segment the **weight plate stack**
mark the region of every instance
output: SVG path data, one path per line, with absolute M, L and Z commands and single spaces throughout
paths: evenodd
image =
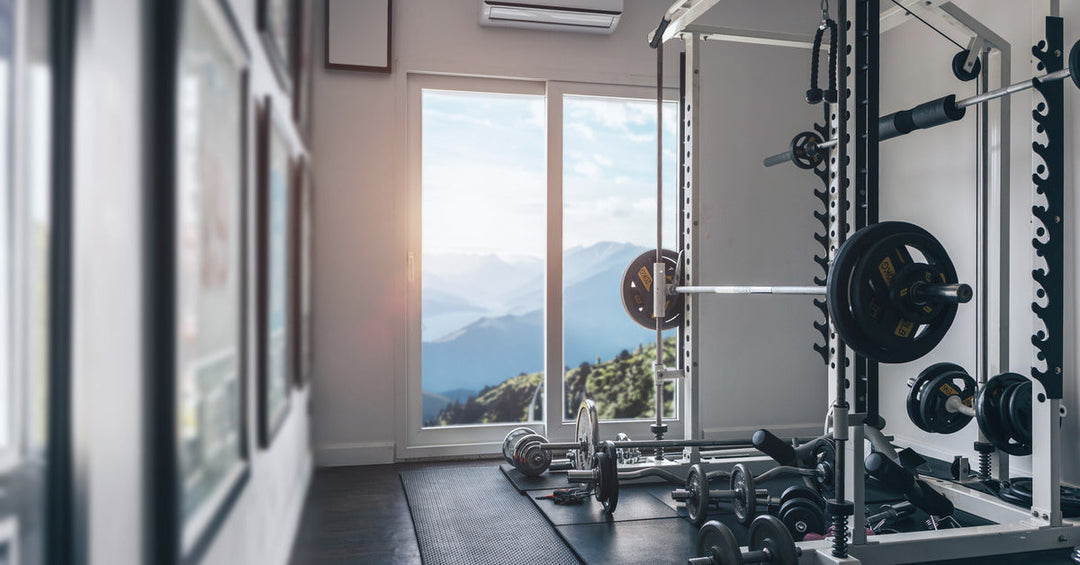
M 529 428 L 525 427 L 517 427 L 507 434 L 502 445 L 502 452 L 506 461 L 512 465 L 514 462 L 514 455 L 517 443 L 522 437 L 535 434 L 536 432 Z
M 907 412 L 913 423 L 921 429 L 930 433 L 950 434 L 958 431 L 970 423 L 971 417 L 962 413 L 949 411 L 947 404 L 950 397 L 957 396 L 965 406 L 973 407 L 976 384 L 974 379 L 961 366 L 951 363 L 936 363 L 923 370 L 911 384 L 906 404 Z
M 575 435 L 575 441 L 581 446 L 573 452 L 575 468 L 583 470 L 591 468 L 596 448 L 599 442 L 599 428 L 597 410 L 594 402 L 590 399 L 584 399 L 579 407 L 576 420 Z
M 1011 455 L 1022 456 L 1031 454 L 1031 397 L 1032 385 L 1028 377 L 1015 373 L 1005 373 L 992 377 L 977 393 L 975 399 L 976 418 L 980 429 L 989 441 L 997 448 Z

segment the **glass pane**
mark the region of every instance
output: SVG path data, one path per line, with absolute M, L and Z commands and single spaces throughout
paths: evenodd
M 430 426 L 506 422 L 539 421 L 543 416 L 543 348 L 544 266 L 546 219 L 545 109 L 543 96 L 424 90 L 422 94 L 422 363 L 423 425 Z
M 563 228 L 564 250 L 563 261 L 564 372 L 564 420 L 572 420 L 583 397 L 594 399 L 601 419 L 655 418 L 652 370 L 656 349 L 654 331 L 636 324 L 624 311 L 619 292 L 620 282 L 628 262 L 656 245 L 656 101 L 602 97 L 565 95 L 563 99 Z M 664 167 L 664 246 L 672 250 L 676 242 L 674 189 L 676 185 L 677 108 L 674 102 L 664 104 L 664 155 L 668 162 Z M 669 366 L 675 363 L 675 329 L 665 332 L 665 361 Z M 665 417 L 675 417 L 674 382 L 666 385 Z
M 177 124 L 178 129 L 176 198 L 177 246 L 177 424 L 183 494 L 183 515 L 186 521 L 208 505 L 204 503 L 227 487 L 230 475 L 238 471 L 242 457 L 241 414 L 239 373 L 242 361 L 241 295 L 242 261 L 242 116 L 243 91 L 240 65 L 220 33 L 221 28 L 204 7 L 207 3 L 188 3 L 185 12 L 178 79 Z
M 14 208 L 12 200 L 12 153 L 14 132 L 13 113 L 14 68 L 13 53 L 13 41 L 15 18 L 13 0 L 0 0 L 0 453 L 12 450 L 13 404 L 13 355 L 12 328 L 13 284 L 12 275 L 15 271 L 13 261 L 15 255 L 13 247 L 15 242 L 11 235 Z

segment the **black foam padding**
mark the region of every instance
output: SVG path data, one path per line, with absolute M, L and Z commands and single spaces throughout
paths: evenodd
M 498 564 L 527 562 L 575 565 L 580 562 L 567 545 L 562 541 L 530 500 L 516 491 L 501 472 L 492 467 L 446 467 L 403 472 L 401 477 L 413 522 L 422 561 L 428 565 L 445 565 Z
M 534 498 L 548 494 L 552 491 L 531 491 L 527 494 L 533 498 L 537 506 L 552 524 L 556 526 L 578 524 L 600 523 L 658 519 L 679 517 L 676 511 L 650 494 L 648 490 L 638 487 L 620 488 L 618 505 L 614 514 L 609 515 L 605 512 L 601 503 L 591 496 L 579 505 L 558 505 L 548 499 L 538 499 Z
M 962 119 L 966 113 L 966 109 L 956 106 L 956 95 L 951 95 L 921 104 L 909 110 L 901 111 L 879 118 L 879 125 L 878 140 L 883 141 L 906 134 L 919 129 L 926 129 Z
M 518 491 L 522 493 L 535 490 L 547 490 L 561 488 L 566 488 L 576 486 L 567 482 L 566 472 L 560 472 L 548 471 L 536 477 L 531 477 L 523 474 L 512 466 L 504 463 L 500 465 L 500 469 Z
M 755 448 L 772 458 L 781 465 L 786 466 L 793 466 L 797 465 L 795 448 L 774 434 L 764 429 L 759 429 L 752 436 L 751 441 Z

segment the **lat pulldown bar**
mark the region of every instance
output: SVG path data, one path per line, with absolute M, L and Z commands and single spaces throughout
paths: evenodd
M 879 118 L 878 140 L 883 141 L 904 135 L 913 131 L 930 128 L 962 119 L 965 115 L 967 107 L 1007 96 L 1033 88 L 1037 84 L 1071 78 L 1076 87 L 1080 90 L 1080 73 L 1074 75 L 1070 68 L 1080 68 L 1080 40 L 1072 46 L 1069 57 L 1070 67 L 971 97 L 957 100 L 955 95 L 950 95 L 921 104 L 911 109 L 896 112 Z M 792 161 L 803 162 L 810 158 L 811 163 L 819 151 L 833 147 L 838 143 L 836 139 L 821 141 L 816 134 L 801 133 L 793 139 L 791 147 L 788 151 L 767 157 L 763 162 L 764 166 L 769 167 Z

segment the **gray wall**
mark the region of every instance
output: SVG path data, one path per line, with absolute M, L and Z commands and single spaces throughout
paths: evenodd
M 318 465 L 381 463 L 393 460 L 396 426 L 404 422 L 395 409 L 397 394 L 404 394 L 407 204 L 405 75 L 409 72 L 428 72 L 649 86 L 655 82 L 655 56 L 643 40 L 669 3 L 652 0 L 626 0 L 623 18 L 613 36 L 598 36 L 479 27 L 477 0 L 394 1 L 393 76 L 315 69 L 313 158 L 317 177 L 315 223 L 315 372 L 313 424 Z M 798 101 L 807 81 L 806 50 L 706 44 L 705 82 L 711 97 L 705 111 L 713 137 L 706 137 L 710 164 L 707 215 L 717 280 L 808 281 L 817 267 L 812 262 L 812 180 L 789 170 L 762 170 L 759 160 L 767 153 L 779 151 L 818 114 Z M 710 332 L 722 346 L 707 357 L 704 428 L 717 433 L 747 425 L 795 426 L 820 421 L 824 410 L 824 367 L 811 351 L 813 307 L 787 301 L 765 304 L 757 300 L 726 302 L 722 298 L 708 310 Z M 817 21 L 817 3 L 738 0 L 716 7 L 705 22 L 716 25 L 808 33 Z M 768 401 L 777 383 L 809 402 L 775 411 L 749 410 L 747 400 Z M 666 84 L 677 86 L 675 48 L 667 50 Z M 323 27 L 317 25 L 314 58 L 324 60 Z M 775 355 L 774 344 L 783 344 L 790 355 Z M 737 394 L 720 387 L 740 382 Z M 776 68 L 792 70 L 792 76 L 771 72 Z M 734 321 L 751 312 L 754 322 Z M 315 19 L 324 21 L 321 1 Z M 769 222 L 757 220 L 768 208 Z
M 141 541 L 152 525 L 143 514 L 144 505 L 153 501 L 141 487 L 146 479 L 143 468 L 143 381 L 141 350 L 141 195 L 148 189 L 141 184 L 142 146 L 154 141 L 141 137 L 142 13 L 139 3 L 89 0 L 79 3 L 75 144 L 74 279 L 74 386 L 77 493 L 76 514 L 80 540 L 75 552 L 92 564 L 140 563 Z M 286 563 L 291 547 L 311 471 L 307 389 L 293 395 L 290 412 L 270 450 L 252 449 L 250 479 L 206 553 L 206 563 Z M 231 4 L 252 55 L 251 90 L 253 97 L 269 93 L 288 108 L 255 30 L 255 0 L 232 0 Z M 255 394 L 248 395 L 248 444 L 256 447 Z M 248 179 L 254 179 L 254 144 L 249 142 Z M 246 390 L 257 391 L 253 370 L 248 372 Z M 254 121 L 250 120 L 249 140 L 254 139 Z
M 886 142 L 881 147 L 881 218 L 912 221 L 929 229 L 947 247 L 962 279 L 975 281 L 976 178 L 975 113 L 971 109 L 963 121 Z M 1008 100 L 1011 107 L 1011 199 L 1012 223 L 1009 238 L 1012 266 L 1010 270 L 1011 298 L 1010 371 L 1028 374 L 1035 354 L 1030 341 L 1034 319 L 1030 307 L 1032 296 L 1031 206 L 1032 202 L 1032 91 L 1015 94 Z M 969 96 L 975 93 L 974 83 L 961 83 L 953 77 L 947 65 L 956 48 L 917 22 L 909 22 L 882 36 L 882 114 L 950 93 Z M 924 358 L 908 364 L 882 367 L 881 410 L 888 422 L 887 431 L 913 441 L 932 454 L 968 454 L 977 432 L 974 424 L 951 436 L 930 435 L 917 429 L 907 418 L 902 401 L 907 393 L 906 380 L 934 362 L 951 361 L 975 371 L 975 303 L 961 308 L 954 326 L 940 346 Z M 1078 207 L 1072 191 L 1080 161 L 1076 151 L 1078 92 L 1067 80 L 1065 98 L 1066 115 L 1065 318 L 1065 404 L 1071 412 L 1063 427 L 1063 480 L 1080 482 L 1080 450 L 1073 439 L 1080 430 L 1075 413 L 1080 401 L 1076 384 L 1078 337 L 1076 331 L 1076 234 L 1073 223 Z M 1049 1 L 1013 2 L 1006 0 L 961 0 L 956 3 L 1012 43 L 1012 82 L 1019 82 L 1036 74 L 1030 46 L 1043 38 L 1043 19 L 1048 12 Z M 1080 35 L 1080 4 L 1062 1 L 1066 50 Z M 1014 458 L 1015 469 L 1030 470 L 1030 458 Z

